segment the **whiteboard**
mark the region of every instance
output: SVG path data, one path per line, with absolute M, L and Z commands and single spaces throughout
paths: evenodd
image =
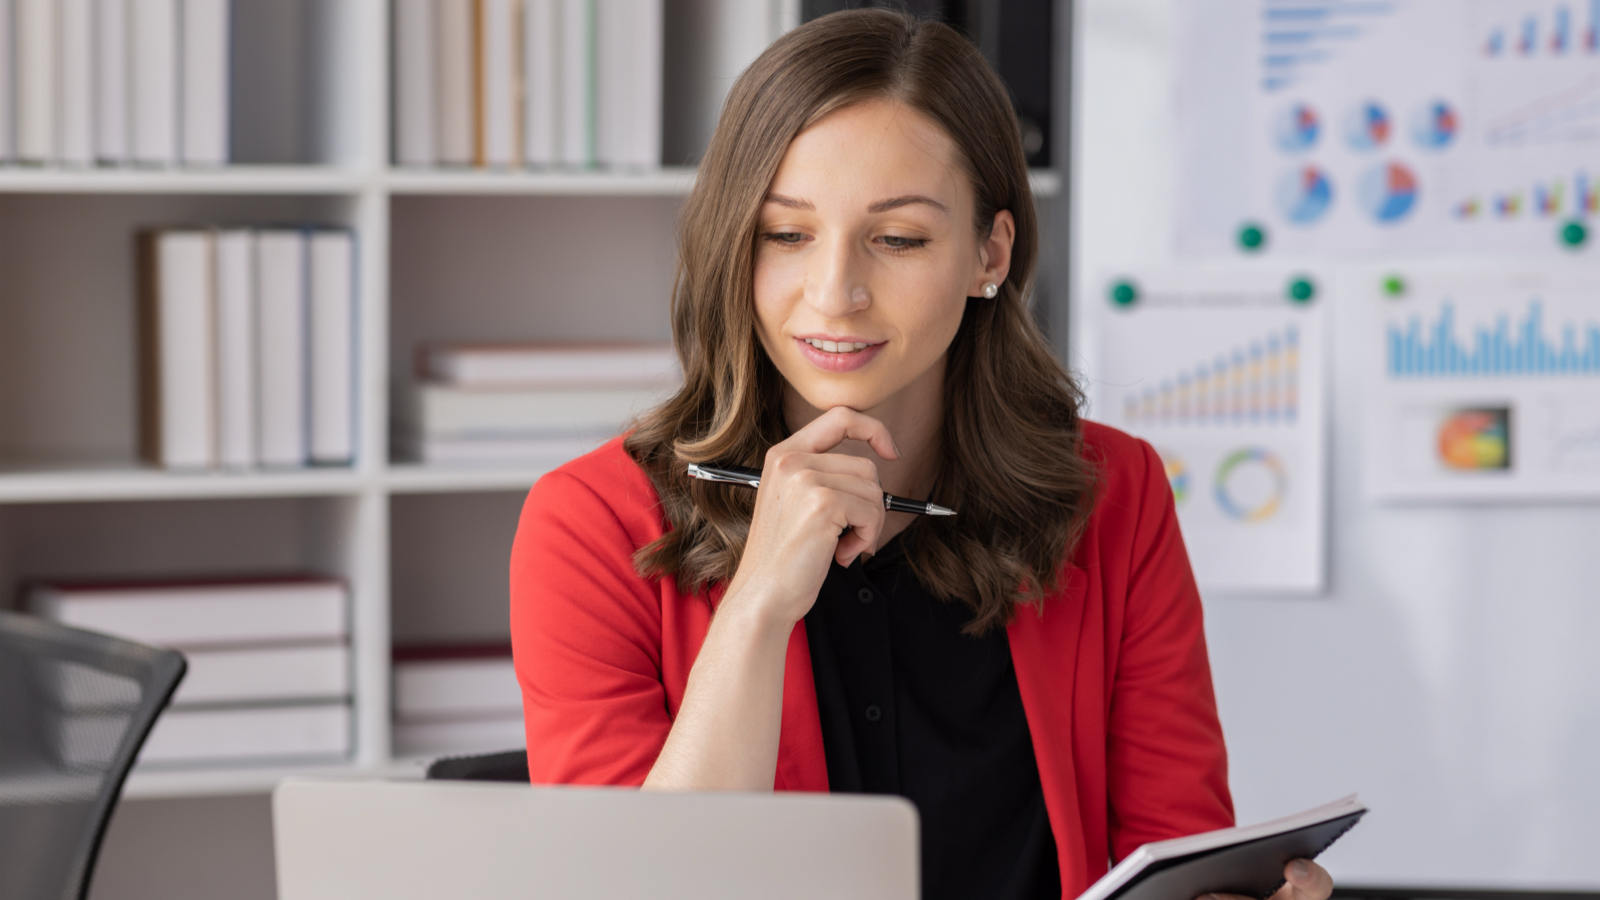
M 1367 322 L 1351 298 L 1387 271 L 1415 266 L 1570 267 L 1592 277 L 1597 263 L 1563 259 L 1367 255 L 1269 257 L 1261 265 L 1304 264 L 1329 283 L 1327 589 L 1317 594 L 1204 592 L 1208 635 L 1239 821 L 1259 821 L 1358 792 L 1373 812 L 1322 860 L 1343 885 L 1531 889 L 1600 889 L 1600 510 L 1593 502 L 1384 503 L 1364 490 L 1362 374 L 1371 364 Z M 1071 334 L 1075 367 L 1093 355 L 1083 323 L 1085 305 L 1100 301 L 1105 273 L 1189 264 L 1177 254 L 1174 79 L 1177 4 L 1214 0 L 1078 0 L 1074 30 L 1073 279 Z

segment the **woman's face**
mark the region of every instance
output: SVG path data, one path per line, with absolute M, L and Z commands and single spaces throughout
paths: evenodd
M 992 238 L 981 242 L 973 230 L 973 192 L 951 139 L 927 117 L 890 101 L 871 101 L 835 111 L 796 137 L 784 156 L 761 211 L 754 275 L 754 298 L 762 344 L 788 384 L 787 406 L 798 397 L 819 412 L 840 405 L 864 411 L 940 396 L 946 351 L 957 331 L 969 296 L 980 296 L 985 282 L 1002 282 L 1009 262 L 1012 227 L 1010 212 L 998 213 Z

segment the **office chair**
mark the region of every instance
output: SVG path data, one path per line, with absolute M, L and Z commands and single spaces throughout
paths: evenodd
M 82 900 L 88 896 L 91 875 L 106 827 L 127 774 L 158 715 L 164 709 L 187 667 L 180 654 L 0 609 L 0 897 L 24 900 Z
M 484 754 L 441 758 L 433 761 L 426 770 L 426 780 L 459 780 L 513 782 L 529 783 L 529 773 L 526 751 L 521 749 Z

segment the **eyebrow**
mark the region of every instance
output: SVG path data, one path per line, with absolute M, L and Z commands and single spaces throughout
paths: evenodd
M 868 213 L 880 213 L 915 204 L 926 204 L 948 213 L 948 207 L 933 198 L 922 195 L 907 195 L 874 202 L 868 206 Z M 793 209 L 809 211 L 815 211 L 815 205 L 809 201 L 770 192 L 766 198 L 766 202 Z

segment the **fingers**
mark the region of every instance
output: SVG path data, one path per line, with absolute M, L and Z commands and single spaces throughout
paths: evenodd
M 882 422 L 846 407 L 834 407 L 798 431 L 779 446 L 788 446 L 811 453 L 826 453 L 847 439 L 867 442 L 882 459 L 898 459 L 899 453 L 887 428 Z
M 1328 871 L 1313 861 L 1301 859 L 1291 861 L 1285 868 L 1284 874 L 1289 884 L 1285 886 L 1292 889 L 1291 900 L 1326 900 L 1332 895 L 1333 881 Z

